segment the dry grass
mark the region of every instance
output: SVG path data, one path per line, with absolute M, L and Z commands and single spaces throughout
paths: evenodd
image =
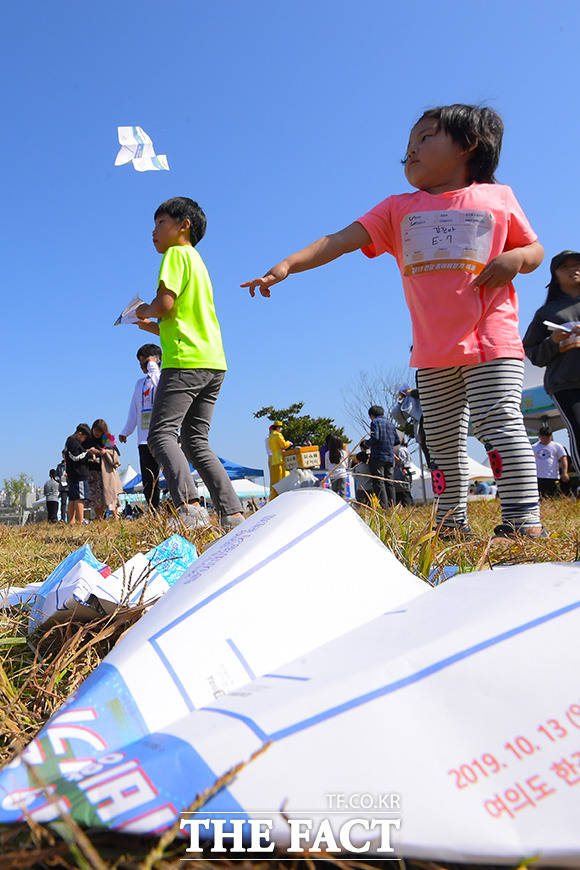
M 0 762 L 6 762 L 18 748 L 23 747 L 71 693 L 101 661 L 128 626 L 140 616 L 139 609 L 130 615 L 119 613 L 87 624 L 55 626 L 41 635 L 27 636 L 27 613 L 13 611 L 0 615 Z M 489 566 L 542 561 L 572 561 L 580 559 L 580 505 L 565 499 L 544 504 L 543 519 L 552 536 L 545 541 L 490 542 L 490 533 L 499 520 L 499 505 L 495 502 L 476 502 L 470 506 L 470 523 L 476 535 L 467 541 L 456 539 L 442 541 L 432 529 L 432 513 L 429 507 L 383 512 L 374 508 L 361 512 L 381 540 L 392 549 L 403 564 L 432 583 L 443 582 L 442 567 L 457 564 L 462 571 L 478 570 Z M 185 846 L 166 836 L 159 841 L 107 832 L 90 832 L 90 839 L 73 826 L 60 823 L 48 827 L 21 825 L 0 828 L 0 870 L 27 870 L 31 868 L 94 868 L 118 870 L 178 868 Z M 138 551 L 146 551 L 170 535 L 165 523 L 145 518 L 130 522 L 104 522 L 78 527 L 40 525 L 21 528 L 0 526 L 0 589 L 43 579 L 73 550 L 88 542 L 97 557 L 115 568 Z M 378 865 L 374 862 L 313 858 L 297 860 L 196 861 L 196 867 L 245 868 L 298 868 L 333 867 L 351 870 Z M 399 862 L 404 867 L 437 870 L 437 865 L 420 862 Z M 207 539 L 193 537 L 194 543 L 202 547 Z

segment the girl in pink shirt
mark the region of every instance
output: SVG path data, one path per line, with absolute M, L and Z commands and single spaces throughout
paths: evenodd
M 504 522 L 495 529 L 496 536 L 548 536 L 540 521 L 534 458 L 520 411 L 524 353 L 518 327 L 518 303 L 512 281 L 517 274 L 532 272 L 543 260 L 543 249 L 510 188 L 495 182 L 494 174 L 499 160 L 503 131 L 502 119 L 490 109 L 457 104 L 426 111 L 412 129 L 404 162 L 406 179 L 417 191 L 389 197 L 341 231 L 325 236 L 272 268 L 262 277 L 240 285 L 268 297 L 272 286 L 293 273 L 312 269 L 360 248 L 370 258 L 386 252 L 397 258 L 413 328 L 412 365 L 416 366 L 426 437 L 432 459 L 433 488 L 438 500 L 437 520 L 447 529 L 470 534 L 466 511 L 468 480 L 466 441 L 469 410 L 474 433 L 485 445 L 498 486 Z

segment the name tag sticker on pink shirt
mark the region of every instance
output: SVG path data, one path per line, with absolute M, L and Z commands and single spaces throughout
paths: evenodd
M 448 211 L 426 211 L 409 214 L 404 217 L 401 223 L 404 265 L 404 274 L 408 276 L 427 272 L 449 270 L 460 270 L 478 275 L 489 260 L 493 235 L 494 221 L 491 212 L 457 209 Z

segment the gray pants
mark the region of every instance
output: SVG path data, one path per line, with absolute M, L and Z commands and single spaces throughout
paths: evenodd
M 148 439 L 148 445 L 154 457 L 163 469 L 174 505 L 178 507 L 199 497 L 187 460 L 191 461 L 210 493 L 214 505 L 221 517 L 242 511 L 242 506 L 220 461 L 210 448 L 208 442 L 209 429 L 216 400 L 225 376 L 225 371 L 202 369 L 181 369 L 169 368 L 162 370 L 155 396 Z M 177 442 L 181 427 L 181 448 Z

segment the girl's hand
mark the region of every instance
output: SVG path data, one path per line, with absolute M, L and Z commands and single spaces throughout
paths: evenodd
M 523 264 L 524 259 L 520 249 L 505 252 L 490 260 L 474 282 L 474 287 L 479 287 L 485 285 L 487 289 L 494 289 L 505 286 L 510 283 L 519 272 Z
M 282 262 L 272 268 L 262 277 L 244 283 L 239 286 L 244 287 L 248 287 L 251 297 L 254 298 L 256 289 L 258 289 L 263 297 L 270 297 L 270 286 L 276 283 L 283 281 L 289 274 L 289 267 L 286 262 Z

